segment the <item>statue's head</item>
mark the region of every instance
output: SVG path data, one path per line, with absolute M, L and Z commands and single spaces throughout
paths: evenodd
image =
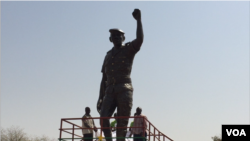
M 109 30 L 110 34 L 110 39 L 109 37 L 110 41 L 111 42 L 116 46 L 117 45 L 118 46 L 122 45 L 122 42 L 125 41 L 125 37 L 124 34 L 125 34 L 122 30 L 115 28 Z
M 90 108 L 88 107 L 85 108 L 85 113 L 88 114 L 90 114 Z
M 136 112 L 137 115 L 140 115 L 142 111 L 143 110 L 139 107 L 137 107 Z

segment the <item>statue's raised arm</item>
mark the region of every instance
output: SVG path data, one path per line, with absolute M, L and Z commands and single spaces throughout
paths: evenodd
M 134 18 L 137 22 L 137 25 L 136 38 L 133 42 L 135 50 L 140 50 L 141 44 L 142 46 L 144 36 L 143 31 L 141 19 L 141 11 L 139 9 L 135 9 L 133 13 L 132 14 Z

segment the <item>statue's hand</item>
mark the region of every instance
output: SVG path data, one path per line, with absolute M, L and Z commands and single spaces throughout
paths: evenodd
M 133 17 L 137 20 L 140 20 L 141 18 L 141 11 L 139 9 L 135 9 L 133 13 L 132 12 Z

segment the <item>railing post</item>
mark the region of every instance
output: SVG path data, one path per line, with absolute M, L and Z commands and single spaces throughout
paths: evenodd
M 158 134 L 159 140 L 160 141 L 160 132 L 158 130 Z
M 102 138 L 102 132 L 103 122 L 103 118 L 101 116 L 101 133 L 100 134 Z
M 152 141 L 155 141 L 155 126 L 154 129 L 154 140 Z
M 74 124 L 73 126 L 72 137 L 72 141 L 74 141 Z
M 150 131 L 151 123 L 149 123 L 149 131 L 148 140 L 150 140 Z
M 59 138 L 61 141 L 62 131 L 62 126 L 63 120 L 61 119 L 60 132 Z
M 142 135 L 143 141 L 145 141 L 145 131 L 144 133 L 145 129 L 145 117 L 143 117 L 143 130 Z

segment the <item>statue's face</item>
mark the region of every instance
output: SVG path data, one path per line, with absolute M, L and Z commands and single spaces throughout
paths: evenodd
M 114 32 L 111 33 L 111 39 L 114 45 L 121 45 L 124 39 L 124 35 L 122 33 L 114 31 Z

